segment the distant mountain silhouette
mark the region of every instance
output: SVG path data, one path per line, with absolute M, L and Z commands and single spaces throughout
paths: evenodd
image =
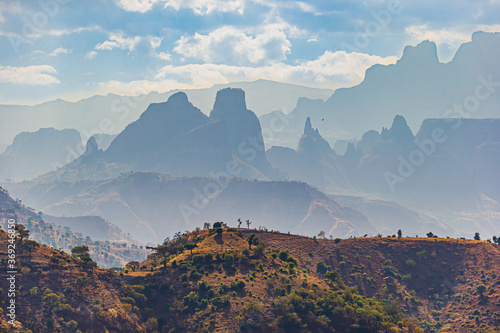
M 475 32 L 472 36 L 472 41 L 460 46 L 452 61 L 445 63 L 439 62 L 435 42 L 425 41 L 415 46 L 406 46 L 400 60 L 394 65 L 374 65 L 367 70 L 363 82 L 355 87 L 338 89 L 327 101 L 300 99 L 292 113 L 293 118 L 285 131 L 274 133 L 274 140 L 281 140 L 282 144 L 291 147 L 290 142 L 298 135 L 307 116 L 316 124 L 325 138 L 332 142 L 336 139 L 349 139 L 358 138 L 368 130 L 380 128 L 391 121 L 398 114 L 404 116 L 411 128 L 416 130 L 423 120 L 427 118 L 461 117 L 468 118 L 486 118 L 499 117 L 498 105 L 500 104 L 500 59 L 497 55 L 500 51 L 500 33 Z M 261 116 L 263 127 L 267 126 L 266 120 L 270 116 Z M 479 91 L 481 98 L 474 100 L 477 88 L 482 85 Z M 454 110 L 454 105 L 463 105 L 462 111 Z M 296 133 L 291 137 L 293 129 Z
M 241 89 L 226 88 L 218 93 L 210 118 L 189 102 L 186 94 L 181 92 L 172 95 L 166 102 L 151 104 L 138 120 L 127 126 L 111 143 L 107 151 L 97 150 L 97 139 L 91 138 L 87 145 L 87 152 L 75 161 L 54 173 L 40 177 L 40 181 L 49 182 L 57 179 L 74 180 L 111 178 L 128 171 L 149 171 L 166 173 L 172 176 L 235 176 L 259 179 L 271 179 L 282 178 L 280 172 L 274 169 L 266 159 L 259 120 L 253 112 L 246 109 L 244 93 Z
M 44 128 L 34 132 L 23 132 L 16 136 L 13 142 L 0 156 L 0 182 L 9 179 L 16 181 L 28 180 L 32 178 L 51 171 L 68 163 L 75 159 L 83 153 L 83 149 L 80 134 L 78 131 L 70 129 L 61 130 L 57 130 L 53 128 Z
M 36 131 L 41 127 L 68 128 L 74 128 L 83 133 L 90 131 L 94 133 L 116 134 L 120 132 L 130 123 L 138 119 L 143 111 L 152 103 L 161 103 L 180 90 L 173 90 L 163 93 L 152 92 L 146 95 L 134 96 L 122 96 L 114 94 L 98 95 L 75 102 L 70 102 L 59 99 L 34 106 L 0 105 L 0 142 L 10 143 L 19 132 Z M 303 96 L 318 99 L 327 99 L 334 91 L 330 89 L 320 89 L 265 80 L 258 80 L 253 82 L 235 82 L 228 84 L 215 85 L 211 88 L 184 90 L 190 101 L 208 115 L 212 107 L 217 91 L 228 87 L 245 89 L 247 102 L 250 109 L 258 115 L 265 114 L 274 110 L 279 110 L 288 113 L 294 108 L 297 102 L 297 98 Z M 105 141 L 98 140 L 99 146 L 105 151 L 108 145 Z

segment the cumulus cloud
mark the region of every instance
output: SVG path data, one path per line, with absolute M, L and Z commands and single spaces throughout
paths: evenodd
M 281 62 L 257 67 L 220 64 L 190 64 L 182 66 L 164 66 L 159 72 L 157 79 L 171 79 L 183 83 L 191 84 L 193 88 L 205 87 L 220 83 L 227 83 L 235 81 L 244 81 L 262 79 L 266 79 L 291 83 L 299 83 L 316 87 L 335 88 L 357 84 L 363 80 L 366 69 L 375 64 L 382 64 L 386 65 L 395 63 L 398 59 L 394 55 L 387 58 L 360 53 L 348 53 L 344 51 L 331 52 L 327 51 L 316 60 L 305 61 L 292 65 Z
M 374 64 L 391 64 L 397 61 L 397 57 L 381 57 L 358 53 L 347 53 L 343 51 L 334 52 L 326 51 L 323 55 L 313 61 L 304 61 L 295 65 L 289 65 L 282 62 L 258 67 L 228 65 L 224 64 L 190 64 L 181 66 L 167 65 L 158 70 L 158 74 L 154 78 L 147 80 L 140 80 L 125 82 L 115 80 L 99 83 L 97 93 L 104 94 L 109 92 L 124 95 L 135 95 L 145 94 L 153 91 L 164 92 L 176 89 L 191 89 L 211 87 L 215 84 L 223 84 L 240 81 L 251 81 L 259 79 L 266 79 L 284 82 L 327 88 L 337 88 L 356 84 L 362 81 L 365 70 Z
M 169 61 L 171 60 L 171 54 L 163 52 L 161 52 L 155 56 L 158 56 L 156 57 L 162 60 Z
M 117 5 L 124 10 L 127 11 L 143 13 L 147 12 L 153 8 L 154 4 L 158 2 L 158 0 L 119 0 L 118 2 L 117 0 Z
M 163 0 L 165 8 L 169 7 L 178 10 L 182 8 L 187 8 L 193 10 L 194 14 L 202 15 L 209 14 L 213 12 L 235 12 L 243 15 L 245 4 L 245 0 L 167 0 Z
M 95 51 L 90 51 L 85 54 L 85 58 L 88 60 L 92 60 L 97 54 L 97 52 Z
M 175 52 L 186 58 L 191 58 L 213 63 L 220 63 L 240 65 L 254 65 L 268 63 L 285 60 L 287 55 L 291 50 L 291 44 L 287 37 L 286 31 L 287 27 L 281 24 L 270 24 L 263 27 L 255 34 L 251 34 L 247 33 L 243 30 L 230 26 L 225 26 L 215 30 L 205 36 L 197 33 L 191 36 L 185 36 L 178 40 L 174 49 Z
M 109 38 L 110 39 L 96 45 L 95 49 L 100 51 L 117 49 L 125 49 L 129 51 L 129 52 L 136 51 L 147 53 L 151 53 L 157 48 L 161 45 L 162 38 L 153 36 L 147 36 L 143 37 L 139 36 L 129 37 L 125 37 L 123 33 L 113 33 L 109 35 Z
M 59 84 L 60 82 L 56 77 L 52 75 L 58 73 L 54 67 L 47 65 L 39 65 L 37 66 L 16 67 L 10 66 L 0 66 L 0 83 L 9 83 L 23 85 L 44 85 Z
M 144 13 L 150 11 L 156 3 L 161 3 L 166 8 L 171 8 L 175 10 L 186 9 L 191 9 L 196 15 L 205 15 L 214 12 L 235 12 L 241 14 L 243 14 L 245 4 L 244 0 L 118 0 L 117 5 L 124 10 L 134 12 Z
M 56 57 L 62 54 L 68 54 L 72 53 L 72 50 L 70 49 L 62 48 L 58 48 L 48 55 L 51 56 Z

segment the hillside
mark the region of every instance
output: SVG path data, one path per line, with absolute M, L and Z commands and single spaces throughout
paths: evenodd
M 246 242 L 234 233 L 228 233 L 220 237 L 210 236 L 204 240 L 207 247 L 215 247 L 214 243 L 225 242 L 228 246 L 224 255 L 209 253 L 211 264 L 193 264 L 206 271 L 204 279 L 196 270 L 183 274 L 191 264 L 191 259 L 180 262 L 178 268 L 145 276 L 138 274 L 119 275 L 110 270 L 88 268 L 82 261 L 45 246 L 41 246 L 33 250 L 30 257 L 25 249 L 18 256 L 22 273 L 17 275 L 19 292 L 17 300 L 26 301 L 17 313 L 16 331 L 50 332 L 101 332 L 106 331 L 129 332 L 211 332 L 240 331 L 283 332 L 305 331 L 306 327 L 328 332 L 335 326 L 345 332 L 353 332 L 362 329 L 372 333 L 384 328 L 399 331 L 398 327 L 415 327 L 414 323 L 406 320 L 398 308 L 393 306 L 386 306 L 381 302 L 360 296 L 352 289 L 346 288 L 338 277 L 329 283 L 306 273 L 288 274 L 295 271 L 288 263 L 270 275 L 267 289 L 271 288 L 272 294 L 266 293 L 261 275 L 268 274 L 267 269 L 278 269 L 282 265 L 270 260 L 267 254 L 259 254 L 256 249 L 245 253 Z M 318 314 L 318 318 L 288 312 L 287 307 L 295 303 L 299 295 L 306 302 L 318 302 L 315 297 L 323 297 L 322 304 L 335 307 L 336 312 L 328 313 L 323 310 L 311 309 Z M 8 332 L 9 326 L 4 312 L 0 317 L 0 325 Z M 240 252 L 249 259 L 247 269 L 242 255 L 235 260 L 230 251 L 236 255 Z M 6 232 L 0 231 L 0 244 L 7 245 Z M 220 283 L 211 286 L 211 279 L 222 279 L 230 284 Z M 188 259 L 188 253 L 182 253 L 178 259 Z M 264 323 L 270 318 L 274 318 L 270 326 Z M 312 294 L 308 295 L 306 289 L 310 286 Z M 5 290 L 5 277 L 1 286 Z M 292 282 L 281 287 L 284 281 Z M 306 280 L 299 279 L 303 274 Z M 224 263 L 216 267 L 217 262 Z
M 132 332 L 137 326 L 137 320 L 124 306 L 120 300 L 120 290 L 124 285 L 122 281 L 113 271 L 105 270 L 100 268 L 92 269 L 86 267 L 76 259 L 63 252 L 44 245 L 35 245 L 30 257 L 28 248 L 23 246 L 18 238 L 17 243 L 16 257 L 18 274 L 16 276 L 16 312 L 17 320 L 14 327 L 7 322 L 6 309 L 8 288 L 5 263 L 1 273 L 0 290 L 3 311 L 0 311 L 0 331 L 5 332 L 100 332 L 112 330 Z M 6 256 L 7 243 L 8 238 L 6 231 L 0 230 L 0 239 L 2 264 Z M 24 246 L 29 241 L 23 240 Z
M 228 322 L 223 318 L 236 318 L 242 326 L 248 321 L 248 302 L 257 301 L 260 320 L 250 319 L 257 331 L 265 331 L 270 324 L 270 331 L 279 331 L 281 321 L 273 320 L 273 314 L 283 306 L 292 312 L 296 311 L 302 322 L 311 325 L 310 317 L 301 316 L 300 296 L 304 297 L 300 288 L 311 289 L 310 293 L 315 293 L 313 288 L 326 289 L 339 287 L 327 284 L 330 276 L 326 271 L 335 271 L 339 273 L 344 283 L 366 297 L 372 297 L 387 304 L 395 303 L 400 307 L 407 318 L 417 318 L 420 325 L 428 332 L 491 332 L 500 331 L 500 266 L 493 264 L 500 259 L 499 247 L 486 242 L 454 239 L 419 238 L 362 238 L 337 240 L 317 239 L 280 233 L 241 229 L 226 230 L 220 235 L 208 236 L 205 230 L 187 235 L 185 242 L 197 242 L 198 247 L 191 254 L 187 251 L 170 258 L 165 277 L 150 277 L 149 281 L 174 281 L 181 275 L 181 282 L 178 289 L 186 288 L 195 292 L 178 294 L 188 308 L 195 301 L 196 314 L 187 320 L 184 329 L 189 330 L 210 318 L 211 331 L 222 332 L 230 325 L 230 331 L 237 331 L 237 321 Z M 244 293 L 236 292 L 230 297 L 231 307 L 224 313 L 203 310 L 203 294 L 199 289 L 230 289 L 239 281 L 245 281 Z M 140 264 L 148 269 L 129 273 L 137 284 L 147 271 L 163 271 L 161 263 L 150 260 Z M 259 246 L 253 246 L 249 252 L 247 238 L 254 233 L 264 244 L 266 250 L 260 254 Z M 227 260 L 219 255 L 225 252 L 234 256 L 236 270 L 228 268 Z M 216 259 L 215 267 L 205 258 L 214 254 Z M 484 292 L 477 293 L 478 285 L 484 285 Z M 294 299 L 290 305 L 281 296 Z M 175 244 L 184 242 L 181 237 Z
M 11 218 L 24 225 L 28 231 L 31 239 L 46 245 L 69 252 L 73 247 L 84 245 L 89 247 L 93 259 L 102 267 L 122 267 L 131 260 L 143 260 L 149 252 L 129 235 L 124 234 L 121 230 L 101 218 L 92 216 L 64 217 L 59 218 L 51 216 L 46 217 L 40 212 L 36 213 L 33 208 L 27 207 L 19 200 L 15 200 L 10 197 L 7 191 L 0 187 L 0 227 L 7 231 L 8 225 L 7 221 Z M 109 239 L 102 239 L 103 236 L 109 236 Z M 102 235 L 95 235 L 99 231 Z M 79 222 L 84 225 L 74 224 Z
M 35 332 L 47 331 L 51 324 L 54 332 L 65 331 L 62 327 L 74 327 L 86 332 L 99 332 L 105 330 L 134 332 L 166 332 L 359 332 L 500 332 L 500 267 L 494 264 L 500 260 L 499 247 L 488 242 L 437 238 L 382 238 L 322 239 L 249 229 L 221 229 L 221 234 L 212 228 L 179 234 L 165 243 L 167 262 L 165 267 L 159 246 L 143 263 L 131 262 L 121 275 L 109 270 L 85 268 L 81 261 L 45 246 L 34 249 L 31 260 L 26 252 L 21 253 L 20 299 L 28 300 L 19 317 L 23 326 Z M 6 233 L 1 231 L 0 244 L 6 245 Z M 51 257 L 63 259 L 52 265 Z M 1 321 L 5 328 L 5 314 L 0 314 Z M 93 308 L 93 317 L 83 316 Z M 196 244 L 191 253 L 187 244 Z

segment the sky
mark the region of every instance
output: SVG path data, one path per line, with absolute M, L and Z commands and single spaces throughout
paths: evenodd
M 163 92 L 174 89 L 205 88 L 215 84 L 265 79 L 314 87 L 335 89 L 360 84 L 367 68 L 374 64 L 393 64 L 401 57 L 405 45 L 415 45 L 426 39 L 436 42 L 441 62 L 450 61 L 460 44 L 470 41 L 472 33 L 479 30 L 491 32 L 500 31 L 500 0 L 418 0 L 368 0 L 362 1 L 342 0 L 286 1 L 252 0 L 0 0 L 0 104 L 35 104 L 59 98 L 74 101 L 97 94 L 136 95 L 153 91 Z

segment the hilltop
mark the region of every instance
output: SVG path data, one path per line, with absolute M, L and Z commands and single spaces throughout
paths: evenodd
M 178 235 L 173 240 L 167 239 L 143 262 L 130 262 L 123 272 L 87 267 L 82 261 L 46 246 L 35 248 L 30 259 L 25 249 L 20 254 L 21 267 L 19 299 L 27 300 L 19 317 L 23 326 L 35 332 L 48 331 L 64 331 L 64 327 L 73 327 L 83 332 L 100 332 L 106 330 L 141 332 L 334 332 L 352 332 L 361 330 L 368 332 L 500 332 L 500 267 L 496 264 L 500 258 L 499 246 L 487 242 L 461 239 L 388 237 L 337 239 L 320 239 L 261 230 L 228 228 L 197 230 Z M 0 232 L 0 243 L 6 246 L 6 232 Z M 5 326 L 5 313 L 0 316 Z

